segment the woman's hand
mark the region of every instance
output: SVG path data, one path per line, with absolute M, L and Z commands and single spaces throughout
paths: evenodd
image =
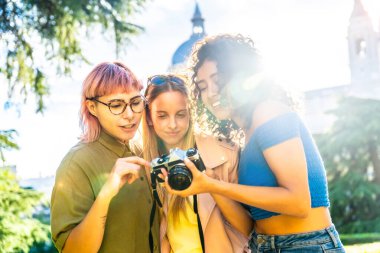
M 201 193 L 207 192 L 209 191 L 208 187 L 213 179 L 208 176 L 205 172 L 200 172 L 192 162 L 187 158 L 186 157 L 184 161 L 186 166 L 191 172 L 193 177 L 191 184 L 187 189 L 179 191 L 175 190 L 173 190 L 170 186 L 168 182 L 168 174 L 166 170 L 162 169 L 163 174 L 165 178 L 165 183 L 164 185 L 168 192 L 172 194 L 178 195 L 184 197 Z
M 135 180 L 139 178 L 139 174 L 141 166 L 150 167 L 150 163 L 143 159 L 134 155 L 133 157 L 120 158 L 116 160 L 115 164 L 106 182 L 101 191 L 105 195 L 110 197 L 114 197 L 124 185 L 125 183 L 132 184 Z

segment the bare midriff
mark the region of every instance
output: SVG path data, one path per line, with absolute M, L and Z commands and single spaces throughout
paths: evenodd
M 256 233 L 260 234 L 273 235 L 285 235 L 299 233 L 305 233 L 319 230 L 324 229 L 328 227 L 332 224 L 329 211 L 327 207 L 320 207 L 316 208 L 312 208 L 309 213 L 307 217 L 303 218 L 293 216 L 285 215 L 281 215 L 273 216 L 269 218 L 255 221 L 255 227 Z

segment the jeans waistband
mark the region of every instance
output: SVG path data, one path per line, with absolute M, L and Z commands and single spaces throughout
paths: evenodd
M 292 246 L 299 246 L 319 244 L 323 244 L 327 242 L 332 241 L 335 247 L 338 247 L 341 243 L 337 232 L 334 225 L 331 225 L 330 227 L 321 230 L 304 233 L 293 234 L 285 235 L 269 235 L 257 234 L 254 230 L 251 236 L 251 239 L 256 246 L 274 249 L 277 247 Z

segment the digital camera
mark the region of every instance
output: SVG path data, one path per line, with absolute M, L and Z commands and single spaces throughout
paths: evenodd
M 186 157 L 194 163 L 196 167 L 199 171 L 204 171 L 205 167 L 203 162 L 199 154 L 197 149 L 191 148 L 185 151 L 178 148 L 170 150 L 169 154 L 166 154 L 152 160 L 151 165 L 152 166 L 151 173 L 151 181 L 155 183 L 156 179 L 159 183 L 164 181 L 157 175 L 162 174 L 161 169 L 165 169 L 168 173 L 168 182 L 172 189 L 177 190 L 182 190 L 187 189 L 190 185 L 192 181 L 192 174 L 190 170 L 185 166 L 184 160 Z

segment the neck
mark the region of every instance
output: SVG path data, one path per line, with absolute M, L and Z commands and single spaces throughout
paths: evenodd
M 245 139 L 248 140 L 252 135 L 254 131 L 253 119 L 253 115 L 250 119 L 243 117 L 238 113 L 235 113 L 233 114 L 237 116 L 232 117 L 232 119 L 240 129 L 242 129 L 245 135 Z
M 241 113 L 240 113 L 237 112 L 233 114 L 237 116 L 235 116 L 231 118 L 239 128 L 243 130 L 246 134 L 250 129 L 252 124 L 251 119 L 245 118 L 247 117 L 242 117 Z
M 165 145 L 165 149 L 168 154 L 170 150 L 171 149 L 178 148 L 183 149 L 183 141 L 181 141 L 181 142 L 175 145 L 173 145 L 163 144 Z

